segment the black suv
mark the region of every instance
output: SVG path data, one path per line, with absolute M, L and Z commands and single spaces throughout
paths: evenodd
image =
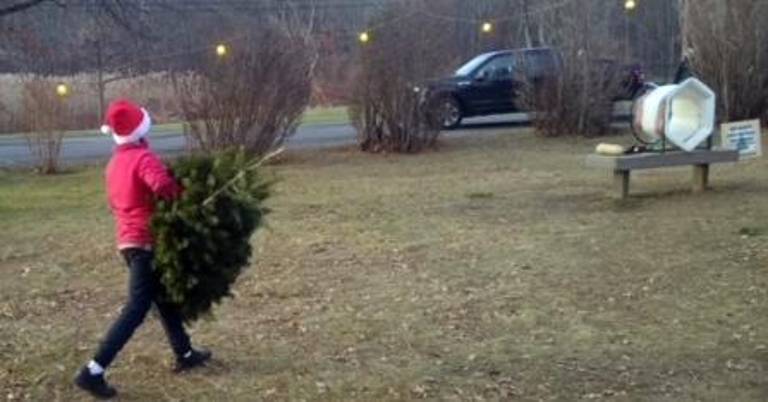
M 522 110 L 521 105 L 515 105 L 516 93 L 522 84 L 521 78 L 535 81 L 557 76 L 561 65 L 561 58 L 552 48 L 532 48 L 527 49 L 496 51 L 477 56 L 459 68 L 452 77 L 442 79 L 430 83 L 427 88 L 429 101 L 435 108 L 443 128 L 456 128 L 465 117 L 509 113 Z
M 557 51 L 551 48 L 527 48 L 523 49 L 496 51 L 482 54 L 472 59 L 457 70 L 453 76 L 431 82 L 427 85 L 425 97 L 443 128 L 448 129 L 459 126 L 463 118 L 469 117 L 526 111 L 520 103 L 517 95 L 524 82 L 532 83 L 534 89 L 543 82 L 557 78 L 561 73 L 562 59 Z M 616 100 L 631 99 L 636 91 L 635 86 L 642 82 L 642 71 L 636 66 L 626 67 L 612 61 L 612 68 L 622 69 L 618 72 L 624 76 L 622 93 L 615 96 Z

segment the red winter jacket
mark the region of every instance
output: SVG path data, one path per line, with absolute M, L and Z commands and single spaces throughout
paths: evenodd
M 109 204 L 116 221 L 116 238 L 119 249 L 135 247 L 148 248 L 152 246 L 153 240 L 150 229 L 150 220 L 154 210 L 155 196 L 165 199 L 173 199 L 181 193 L 181 189 L 166 167 L 156 154 L 150 149 L 145 139 L 141 141 L 117 146 L 106 169 L 106 181 Z

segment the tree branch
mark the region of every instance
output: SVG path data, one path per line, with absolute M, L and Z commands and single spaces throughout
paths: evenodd
M 23 11 L 36 6 L 40 4 L 51 0 L 28 0 L 23 2 L 1 8 L 0 9 L 0 17 L 6 16 L 15 13 Z

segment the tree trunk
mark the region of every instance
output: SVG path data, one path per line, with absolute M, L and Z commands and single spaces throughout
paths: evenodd
M 689 37 L 690 33 L 690 28 L 688 23 L 689 19 L 689 12 L 690 12 L 688 0 L 679 0 L 680 20 L 680 36 L 681 50 L 680 59 L 683 58 L 690 47 L 690 41 Z
M 528 0 L 523 0 L 523 6 L 524 28 L 524 34 L 526 45 L 526 47 L 531 48 L 533 47 L 531 31 L 530 19 L 529 12 L 529 5 Z

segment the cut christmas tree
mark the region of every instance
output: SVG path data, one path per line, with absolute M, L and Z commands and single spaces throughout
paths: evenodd
M 181 158 L 172 164 L 172 170 L 184 189 L 181 197 L 173 201 L 159 201 L 152 222 L 152 228 L 155 239 L 155 268 L 164 289 L 162 296 L 164 300 L 178 306 L 185 320 L 189 322 L 210 314 L 213 306 L 224 298 L 232 296 L 231 288 L 238 277 L 249 264 L 252 253 L 250 240 L 254 232 L 263 225 L 265 215 L 269 211 L 263 206 L 270 193 L 270 183 L 259 176 L 258 169 L 263 163 L 251 160 L 242 152 L 231 152 L 213 156 L 196 156 Z

